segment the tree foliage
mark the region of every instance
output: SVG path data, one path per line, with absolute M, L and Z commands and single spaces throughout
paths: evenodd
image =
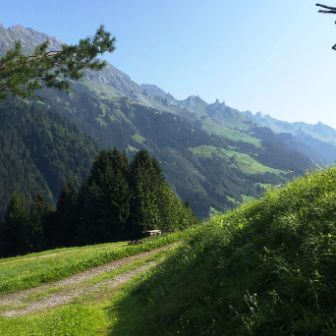
M 3 223 L 0 223 L 0 248 L 1 256 L 8 256 L 23 253 L 29 250 L 29 244 L 27 235 L 28 231 L 29 221 L 29 211 L 27 203 L 23 195 L 18 192 L 13 193 L 8 206 L 5 218 Z
M 136 154 L 130 167 L 130 172 L 129 177 L 130 183 L 133 193 L 131 201 L 131 220 L 139 225 L 139 228 L 146 230 L 159 227 L 160 217 L 159 200 L 162 186 L 164 183 L 164 179 L 159 165 L 155 158 L 153 158 L 146 150 L 141 150 Z
M 41 250 L 44 246 L 45 242 L 44 229 L 45 222 L 49 219 L 50 215 L 53 211 L 51 204 L 46 200 L 42 194 L 38 193 L 35 198 L 30 208 L 30 217 L 27 226 L 26 238 L 28 242 L 28 246 L 29 250 L 36 251 Z
M 79 232 L 80 240 L 89 243 L 93 241 L 107 241 L 121 239 L 128 235 L 126 226 L 129 215 L 129 202 L 131 194 L 128 184 L 127 178 L 128 170 L 128 160 L 125 154 L 115 149 L 111 150 L 105 150 L 101 151 L 94 162 L 87 182 L 81 189 L 79 195 L 79 211 L 80 215 L 79 222 Z
M 7 51 L 5 55 L 0 58 L 0 100 L 9 95 L 24 97 L 33 95 L 34 91 L 44 86 L 64 90 L 70 90 L 70 79 L 80 79 L 83 75 L 83 70 L 101 70 L 107 63 L 96 58 L 97 56 L 115 50 L 115 39 L 109 32 L 105 31 L 104 26 L 100 26 L 94 37 L 90 38 L 81 39 L 77 44 L 71 45 L 62 44 L 59 50 L 50 50 L 48 40 L 36 47 L 34 53 L 31 55 L 24 54 L 20 41 L 17 41 L 14 48 Z
M 3 218 L 12 193 L 16 191 L 22 192 L 29 203 L 33 201 L 35 195 L 39 192 L 51 201 L 56 201 L 68 181 L 72 179 L 75 186 L 80 185 L 86 178 L 93 160 L 97 153 L 97 146 L 93 139 L 85 135 L 69 121 L 65 119 L 51 109 L 47 109 L 44 103 L 37 102 L 27 103 L 17 101 L 14 105 L 6 102 L 0 103 L 0 113 L 1 117 L 0 128 L 0 219 Z
M 78 216 L 77 225 L 78 243 L 90 243 L 135 238 L 140 237 L 143 230 L 160 229 L 166 232 L 184 228 L 195 223 L 196 219 L 189 208 L 185 207 L 181 201 L 169 187 L 163 175 L 158 161 L 145 150 L 139 151 L 129 164 L 126 154 L 115 149 L 101 151 L 94 162 L 87 182 L 83 185 L 78 194 L 77 210 Z
M 44 222 L 44 230 L 45 238 L 49 246 L 69 246 L 74 244 L 74 240 L 76 236 L 77 230 L 77 216 L 76 211 L 78 195 L 74 183 L 70 180 L 64 187 L 64 188 L 58 199 L 56 207 L 56 211 L 53 215 L 49 216 L 48 221 Z
M 8 206 L 4 222 L 0 226 L 0 256 L 14 255 L 54 247 L 88 244 L 139 238 L 144 230 L 157 229 L 167 232 L 183 229 L 197 222 L 189 206 L 183 203 L 171 189 L 165 180 L 158 161 L 145 150 L 139 151 L 130 163 L 125 153 L 114 149 L 108 150 L 102 150 L 95 159 L 88 177 L 77 192 L 73 182 L 67 183 L 59 197 L 55 211 L 42 194 L 38 193 L 29 207 L 26 199 L 22 194 L 14 193 Z

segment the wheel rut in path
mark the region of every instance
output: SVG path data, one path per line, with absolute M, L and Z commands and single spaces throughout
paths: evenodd
M 128 264 L 148 258 L 167 248 L 168 247 L 164 247 L 147 252 L 144 252 L 124 258 L 96 267 L 87 270 L 58 281 L 37 287 L 9 294 L 0 295 L 0 315 L 6 317 L 13 317 L 20 316 L 56 307 L 62 305 L 67 304 L 84 295 L 98 292 L 103 288 L 112 289 L 127 282 L 136 275 L 141 273 L 147 270 L 156 264 L 151 261 L 145 264 L 115 276 L 110 279 L 91 284 L 86 283 L 98 276 L 110 272 Z M 56 291 L 56 293 L 47 294 L 43 294 L 49 291 Z M 29 301 L 30 296 L 37 296 L 37 298 Z M 38 298 L 42 293 L 43 298 Z

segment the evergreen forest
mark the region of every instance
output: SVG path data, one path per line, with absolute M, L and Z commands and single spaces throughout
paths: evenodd
M 141 150 L 129 161 L 125 153 L 114 149 L 100 151 L 93 163 L 86 181 L 77 188 L 74 181 L 68 181 L 64 186 L 54 207 L 48 198 L 38 191 L 31 202 L 22 193 L 16 192 L 12 193 L 4 218 L 0 225 L 0 256 L 12 256 L 50 248 L 101 243 L 124 240 L 138 239 L 142 237 L 144 231 L 158 229 L 166 233 L 181 230 L 198 222 L 188 204 L 183 202 L 172 190 L 166 181 L 158 161 L 145 150 Z

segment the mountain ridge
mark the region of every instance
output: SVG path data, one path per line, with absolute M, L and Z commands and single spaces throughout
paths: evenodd
M 39 93 L 44 99 L 43 104 L 45 108 L 52 107 L 58 114 L 74 123 L 79 130 L 95 140 L 100 148 L 115 146 L 132 156 L 139 149 L 146 148 L 159 159 L 169 182 L 182 198 L 190 203 L 195 212 L 201 217 L 206 217 L 210 211 L 228 209 L 249 198 L 259 196 L 270 184 L 279 184 L 314 167 L 315 158 L 306 156 L 310 149 L 298 144 L 295 150 L 291 149 L 293 135 L 280 135 L 250 119 L 243 113 L 218 101 L 208 104 L 198 96 L 190 96 L 183 100 L 178 100 L 155 85 L 149 84 L 138 84 L 125 74 L 110 64 L 100 72 L 87 72 L 82 80 L 73 83 L 70 94 L 54 90 L 43 90 Z M 11 31 L 11 35 L 2 33 L 5 28 L 0 29 L 0 53 L 5 51 L 1 46 L 10 47 L 20 36 L 26 38 L 25 43 L 28 49 L 40 43 L 43 33 L 36 33 L 30 29 L 25 30 L 22 26 Z
M 141 95 L 153 98 L 164 98 L 173 101 L 173 105 L 179 105 L 184 107 L 188 102 L 198 100 L 204 106 L 217 106 L 221 104 L 226 107 L 225 102 L 220 103 L 219 98 L 213 103 L 209 103 L 204 100 L 198 95 L 191 95 L 181 100 L 176 99 L 171 93 L 165 91 L 156 85 L 147 83 L 139 84 L 132 80 L 130 76 L 126 74 L 108 62 L 107 67 L 99 72 L 86 72 L 86 78 L 97 83 L 110 85 L 115 88 L 119 88 L 119 93 L 124 96 L 133 95 L 131 98 L 138 98 L 140 102 L 153 103 L 147 100 L 142 96 L 141 98 L 134 93 L 135 92 Z M 3 54 L 4 50 L 13 46 L 15 41 L 21 40 L 24 50 L 29 51 L 38 44 L 48 40 L 50 44 L 50 49 L 58 49 L 63 42 L 54 37 L 19 24 L 7 28 L 0 22 L 0 54 Z M 277 119 L 268 114 L 264 114 L 260 112 L 253 113 L 249 111 L 240 111 L 230 107 L 232 109 L 240 113 L 249 119 L 256 122 L 260 126 L 262 121 L 264 127 L 267 120 L 274 122 L 280 127 L 280 125 L 291 125 L 294 129 L 298 129 L 303 126 L 317 131 L 318 127 L 324 131 L 329 130 L 336 145 L 336 129 L 320 121 L 314 124 L 303 122 L 291 122 L 284 120 Z M 123 91 L 126 85 L 132 88 L 132 93 Z M 274 131 L 276 127 L 269 127 Z M 189 110 L 195 110 L 191 108 Z

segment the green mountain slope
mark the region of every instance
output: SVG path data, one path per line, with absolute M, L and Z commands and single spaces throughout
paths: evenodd
M 316 163 L 320 165 L 328 165 L 333 164 L 336 160 L 336 130 L 331 127 L 320 122 L 314 125 L 302 122 L 294 122 L 292 123 L 275 119 L 268 115 L 264 115 L 260 113 L 254 114 L 250 112 L 244 112 L 244 115 L 250 120 L 260 126 L 269 128 L 276 133 L 284 133 L 293 135 L 291 141 L 294 148 L 308 157 Z
M 30 199 L 39 192 L 43 192 L 52 202 L 58 197 L 65 183 L 71 179 L 78 184 L 86 175 L 97 150 L 95 142 L 81 132 L 71 123 L 53 111 L 49 110 L 44 104 L 16 102 L 11 101 L 0 105 L 0 114 L 1 118 L 0 129 L 0 215 L 3 214 L 11 193 L 18 190 L 22 192 Z
M 260 184 L 280 184 L 296 175 L 300 174 L 313 166 L 311 161 L 299 153 L 291 150 L 289 146 L 270 131 L 265 135 L 255 127 L 244 131 L 237 129 L 231 132 L 236 132 L 234 137 L 224 130 L 223 135 L 210 131 L 198 120 L 183 115 L 138 103 L 127 97 L 113 97 L 106 95 L 96 87 L 94 92 L 90 83 L 83 82 L 74 84 L 72 93 L 68 95 L 59 93 L 55 91 L 45 91 L 45 103 L 52 106 L 64 116 L 68 118 L 87 134 L 96 139 L 100 146 L 115 146 L 128 152 L 131 157 L 135 151 L 144 147 L 150 150 L 159 160 L 170 183 L 183 199 L 189 202 L 196 213 L 202 217 L 207 217 L 210 208 L 222 210 L 229 208 L 242 201 L 247 197 L 258 196 L 265 190 Z M 194 150 L 200 146 L 211 146 L 224 150 L 220 153 L 215 152 L 207 156 L 200 155 Z M 230 155 L 230 150 L 251 158 L 242 170 L 241 163 Z
M 271 131 L 260 128 L 240 112 L 218 101 L 209 105 L 199 97 L 192 96 L 184 100 L 178 100 L 154 85 L 139 85 L 110 64 L 100 72 L 88 72 L 81 82 L 74 83 L 72 93 L 68 94 L 53 90 L 46 90 L 39 93 L 45 98 L 41 108 L 48 110 L 50 106 L 60 115 L 68 119 L 79 129 L 97 142 L 100 148 L 116 146 L 131 156 L 138 150 L 145 147 L 159 159 L 169 182 L 184 200 L 190 203 L 194 211 L 201 217 L 206 217 L 212 209 L 225 210 L 249 198 L 261 195 L 268 184 L 280 184 L 314 166 L 313 162 L 297 148 L 293 149 L 292 144 Z M 25 51 L 30 52 L 33 46 L 49 38 L 47 35 L 19 26 L 6 29 L 2 26 L 0 30 L 0 53 L 12 46 L 15 40 L 22 40 Z M 207 155 L 200 155 L 197 149 L 201 146 L 210 146 L 218 149 Z M 51 37 L 52 49 L 58 49 L 59 42 Z
M 115 310 L 119 320 L 111 335 L 243 335 L 334 335 L 336 331 L 336 316 L 334 311 L 336 286 L 335 281 L 336 231 L 335 213 L 336 181 L 336 168 L 306 176 L 289 184 L 283 188 L 269 191 L 263 199 L 248 204 L 232 212 L 212 218 L 211 222 L 199 228 L 197 233 L 191 234 L 188 245 L 180 247 L 178 252 L 159 267 L 145 283 L 136 285 L 128 296 L 123 298 Z
M 255 122 L 259 125 L 270 128 L 278 133 L 287 133 L 298 134 L 302 132 L 315 138 L 322 141 L 336 145 L 336 130 L 333 128 L 319 121 L 317 124 L 310 124 L 302 122 L 294 122 L 292 123 L 284 121 L 279 120 L 268 115 L 264 115 L 261 113 L 252 114 L 251 112 L 245 112 L 244 115 Z

